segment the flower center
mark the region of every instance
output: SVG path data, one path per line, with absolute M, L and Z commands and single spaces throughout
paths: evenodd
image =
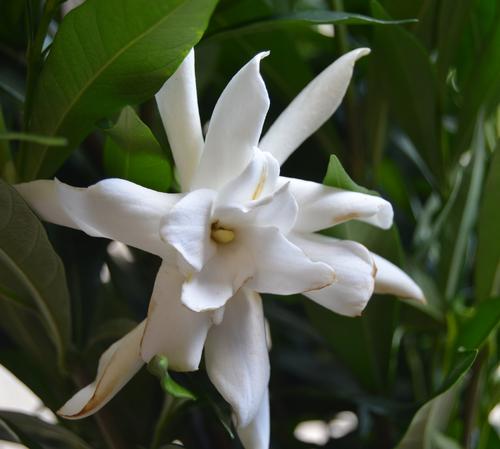
M 218 221 L 212 223 L 211 230 L 211 237 L 216 243 L 225 244 L 232 242 L 235 238 L 235 234 L 233 230 L 225 228 L 220 225 Z

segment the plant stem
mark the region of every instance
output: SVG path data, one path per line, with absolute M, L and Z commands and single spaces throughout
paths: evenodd
M 165 397 L 164 403 L 159 417 L 157 422 L 155 428 L 151 445 L 151 449 L 158 449 L 162 441 L 162 437 L 164 437 L 165 430 L 170 422 L 173 416 L 185 403 L 187 399 L 176 398 L 168 394 Z

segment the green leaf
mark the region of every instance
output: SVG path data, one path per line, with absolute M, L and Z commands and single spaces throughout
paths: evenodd
M 22 443 L 26 445 L 31 449 L 40 449 L 44 448 L 57 449 L 90 449 L 92 448 L 78 436 L 66 429 L 58 425 L 50 424 L 32 416 L 21 413 L 4 411 L 0 411 L 0 419 L 7 423 L 12 428 L 16 430 L 17 435 L 22 434 Z
M 477 353 L 476 351 L 467 351 L 459 354 L 455 365 L 441 387 L 430 400 L 426 403 L 418 410 L 405 434 L 395 449 L 434 449 L 433 442 L 436 434 L 445 430 L 453 407 L 456 401 L 457 396 L 464 376 L 473 363 Z
M 38 442 L 29 437 L 30 436 L 25 435 L 23 431 L 13 424 L 8 422 L 4 419 L 0 417 L 0 440 L 4 440 L 25 445 L 31 449 L 44 449 Z M 0 414 L 1 417 L 1 411 Z
M 28 306 L 36 308 L 48 333 L 56 348 L 61 363 L 63 362 L 65 351 L 70 340 L 71 330 L 70 322 L 69 297 L 65 277 L 64 268 L 58 256 L 54 251 L 47 237 L 45 230 L 40 222 L 16 191 L 6 183 L 0 180 L 0 239 L 0 283 L 3 292 L 12 292 Z
M 433 68 L 430 61 L 430 56 L 420 42 L 408 31 L 399 26 L 392 27 L 376 27 L 375 34 L 374 50 L 370 60 L 374 65 L 378 73 L 376 77 L 381 83 L 380 87 L 389 101 L 390 113 L 408 135 L 421 155 L 439 180 L 442 169 L 442 160 L 438 135 L 437 85 Z M 381 19 L 390 19 L 389 15 L 377 1 L 371 1 L 372 9 L 374 17 Z
M 150 129 L 140 119 L 132 107 L 127 106 L 122 111 L 116 124 L 112 127 L 104 130 L 109 136 L 104 149 L 104 165 L 107 172 L 110 176 L 122 178 L 152 189 L 165 192 L 170 186 L 172 181 L 172 171 L 169 162 L 163 153 L 159 144 Z
M 462 347 L 466 349 L 476 349 L 480 347 L 490 334 L 500 323 L 500 297 L 496 297 L 480 302 L 473 310 L 472 315 L 467 317 L 459 327 L 459 331 L 456 344 L 457 348 Z
M 285 27 L 306 26 L 321 24 L 339 24 L 362 25 L 388 25 L 414 23 L 416 19 L 396 20 L 386 20 L 355 13 L 321 10 L 306 10 L 283 15 L 273 16 L 262 20 L 258 20 L 240 24 L 236 27 L 226 28 L 219 29 L 206 38 L 226 38 L 271 31 Z
M 21 141 L 34 143 L 42 145 L 51 146 L 67 146 L 67 139 L 62 137 L 50 137 L 34 134 L 14 132 L 4 132 L 0 134 L 0 141 Z
M 500 221 L 500 210 L 498 203 L 500 188 L 500 148 L 497 148 L 491 159 L 490 166 L 485 185 L 480 209 L 478 227 L 478 246 L 476 259 L 477 261 L 475 275 L 476 296 L 478 300 L 483 300 L 491 296 L 495 296 L 500 294 L 500 240 L 498 237 L 498 228 Z
M 62 136 L 68 138 L 68 146 L 63 150 L 34 144 L 22 149 L 19 160 L 21 178 L 25 180 L 51 176 L 71 152 L 91 130 L 95 122 L 118 111 L 127 104 L 137 104 L 151 97 L 175 70 L 187 53 L 201 38 L 217 0 L 88 0 L 65 17 L 55 38 L 39 79 L 34 97 L 29 132 L 49 136 Z
M 361 186 L 356 183 L 350 178 L 348 174 L 343 167 L 337 156 L 331 154 L 326 174 L 323 180 L 323 184 L 328 186 L 351 191 L 368 194 L 379 195 L 375 192 Z
M 176 398 L 181 399 L 195 400 L 196 398 L 193 393 L 192 393 L 184 387 L 175 382 L 171 377 L 168 371 L 168 360 L 166 356 L 160 355 L 156 355 L 148 364 L 148 370 L 154 375 L 159 378 L 161 386 L 164 391 Z

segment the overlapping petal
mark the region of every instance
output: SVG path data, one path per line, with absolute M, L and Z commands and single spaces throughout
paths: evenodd
M 345 94 L 352 76 L 354 65 L 357 60 L 371 51 L 367 48 L 359 48 L 340 57 L 309 83 L 283 112 L 274 123 L 260 142 L 259 147 L 264 151 L 268 151 L 282 164 L 299 145 L 310 136 L 333 114 L 340 104 Z
M 293 234 L 288 237 L 298 246 L 313 260 L 323 261 L 332 267 L 335 271 L 337 279 L 335 283 L 321 290 L 306 292 L 306 296 L 321 305 L 339 314 L 350 316 L 359 316 L 365 307 L 374 290 L 374 280 L 376 268 L 371 255 L 365 247 L 356 242 L 339 240 L 316 234 Z
M 391 228 L 393 220 L 393 210 L 391 204 L 381 197 L 334 188 L 317 183 L 293 178 L 281 177 L 279 183 L 290 183 L 290 189 L 299 206 L 299 213 L 294 228 L 298 232 L 315 232 L 353 219 L 362 221 L 384 229 Z
M 420 288 L 408 275 L 395 265 L 383 258 L 375 254 L 371 254 L 377 267 L 377 274 L 375 280 L 375 293 L 390 294 L 404 298 L 413 299 L 423 302 L 425 302 L 425 296 Z
M 157 255 L 165 257 L 170 249 L 160 239 L 158 232 L 161 218 L 182 196 L 181 194 L 167 194 L 148 189 L 122 179 L 106 179 L 86 188 L 78 188 L 56 181 L 40 180 L 16 185 L 17 190 L 41 218 L 47 221 L 82 230 L 93 237 L 103 237 L 119 241 Z
M 205 141 L 203 153 L 191 189 L 208 188 L 217 190 L 243 171 L 252 158 L 254 150 L 258 143 L 265 117 L 269 107 L 269 99 L 264 82 L 259 72 L 259 67 L 261 59 L 268 55 L 268 51 L 258 54 L 233 77 L 221 95 L 214 109 Z
M 155 97 L 163 124 L 166 131 L 178 173 L 181 186 L 183 191 L 188 191 L 202 153 L 204 144 L 201 124 L 199 115 L 195 73 L 195 59 L 193 48 L 174 74 L 169 78 L 158 92 Z
M 224 318 L 221 324 L 211 329 L 206 342 L 205 357 L 207 372 L 212 382 L 219 392 L 232 407 L 236 415 L 237 426 L 244 427 L 249 425 L 255 417 L 266 392 L 270 373 L 268 354 L 267 349 L 265 324 L 261 299 L 258 294 L 243 287 L 234 297 L 229 300 L 225 308 Z
M 257 412 L 254 418 L 247 426 L 241 427 L 237 427 L 237 433 L 245 449 L 269 449 L 270 431 L 270 421 L 269 398 L 268 390 L 266 389 L 264 396 Z
M 134 329 L 112 345 L 104 352 L 99 361 L 96 380 L 78 392 L 68 401 L 62 406 L 58 413 L 61 416 L 68 419 L 79 419 L 90 415 L 96 412 L 110 401 L 115 395 L 136 373 L 141 368 L 144 363 L 139 353 L 140 342 L 144 331 L 145 320 Z
M 207 334 L 212 324 L 211 313 L 195 313 L 183 305 L 180 300 L 182 285 L 184 278 L 175 268 L 163 263 L 157 275 L 148 312 L 148 316 L 141 344 L 141 357 L 147 362 L 157 354 L 165 355 L 168 359 L 170 368 L 177 371 L 193 371 L 198 369 Z

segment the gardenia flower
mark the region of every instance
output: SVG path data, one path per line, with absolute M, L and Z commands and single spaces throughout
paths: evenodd
M 157 255 L 163 260 L 156 279 L 147 318 L 133 330 L 111 346 L 100 358 L 96 380 L 73 397 L 59 411 L 60 416 L 73 419 L 85 417 L 97 411 L 155 354 L 165 354 L 173 371 L 197 370 L 204 348 L 207 373 L 217 389 L 233 408 L 237 430 L 246 449 L 267 449 L 269 444 L 269 406 L 268 397 L 269 363 L 262 303 L 259 293 L 288 294 L 301 293 L 330 310 L 349 316 L 359 315 L 374 291 L 423 300 L 422 292 L 414 282 L 398 268 L 355 242 L 338 240 L 314 233 L 354 218 L 387 229 L 392 225 L 393 214 L 391 205 L 380 197 L 342 190 L 303 180 L 279 177 L 280 166 L 294 150 L 333 114 L 345 94 L 356 59 L 369 53 L 369 49 L 357 49 L 343 56 L 327 68 L 304 89 L 281 115 L 261 139 L 261 132 L 269 104 L 268 94 L 259 72 L 260 61 L 268 53 L 259 53 L 233 77 L 217 102 L 204 140 L 198 111 L 193 51 L 157 94 L 156 98 L 175 161 L 183 194 L 159 193 L 121 179 L 106 179 L 88 188 L 75 188 L 57 181 L 40 180 L 18 185 L 18 190 L 43 220 L 82 230 L 92 236 L 114 239 Z

